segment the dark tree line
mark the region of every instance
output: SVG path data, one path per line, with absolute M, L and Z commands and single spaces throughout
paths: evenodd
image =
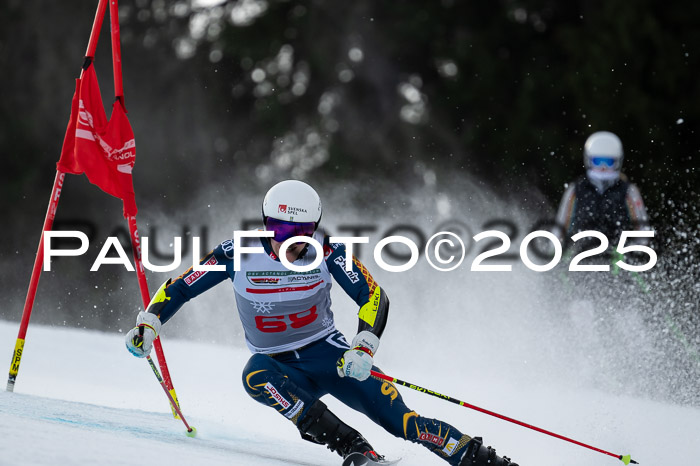
M 150 182 L 157 171 L 158 154 L 168 154 L 169 176 L 180 182 L 177 167 L 189 177 L 228 176 L 244 166 L 299 167 L 298 176 L 316 172 L 345 178 L 365 171 L 412 180 L 414 162 L 466 172 L 517 191 L 523 183 L 540 190 L 555 204 L 565 182 L 581 172 L 581 147 L 588 133 L 605 128 L 620 134 L 626 149 L 625 171 L 641 186 L 650 209 L 663 221 L 670 221 L 665 202 L 696 199 L 699 99 L 697 82 L 700 11 L 698 2 L 505 0 L 417 2 L 225 1 L 205 8 L 187 1 L 120 1 L 126 96 L 142 154 L 136 167 Z M 37 2 L 12 0 L 0 6 L 0 40 L 4 97 L 0 105 L 0 151 L 3 155 L 3 205 L 33 182 L 50 178 L 64 130 L 73 77 L 77 76 L 95 8 L 90 2 Z M 97 61 L 106 101 L 111 94 L 108 34 L 105 26 Z M 173 182 L 139 183 L 137 191 L 153 195 Z M 297 142 L 275 148 L 284 137 Z M 299 148 L 291 161 L 281 154 Z M 201 170 L 191 170 L 194 153 Z

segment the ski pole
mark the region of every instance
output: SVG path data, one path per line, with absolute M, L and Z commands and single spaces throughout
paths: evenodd
M 187 429 L 187 437 L 195 437 L 197 433 L 197 429 L 188 424 L 180 409 L 178 405 L 175 401 L 173 397 L 167 388 L 155 364 L 149 354 L 146 358 L 153 371 L 170 402 L 172 409 L 177 413 L 179 417 L 182 421 Z
M 638 464 L 635 460 L 631 459 L 630 455 L 618 455 L 552 432 L 482 408 L 476 406 L 419 386 L 395 378 L 376 371 L 372 370 L 371 375 L 387 381 L 407 387 L 422 393 L 426 393 L 453 403 L 481 412 L 516 424 L 575 444 L 592 450 L 601 453 L 617 458 L 626 465 L 633 464 Z

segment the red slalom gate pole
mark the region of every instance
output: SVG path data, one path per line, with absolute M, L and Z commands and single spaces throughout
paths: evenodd
M 448 396 L 387 375 L 377 371 L 371 370 L 371 375 L 381 379 L 407 387 L 422 393 L 428 394 L 459 405 L 464 407 L 478 411 L 498 418 L 554 437 L 592 450 L 618 459 L 626 465 L 633 464 L 638 464 L 636 461 L 631 459 L 630 455 L 619 455 L 578 441 L 535 426 L 517 420 L 453 398 Z
M 93 24 L 87 50 L 85 55 L 91 59 L 95 58 L 94 57 L 97 45 L 105 13 L 106 12 L 107 0 L 100 0 L 98 6 L 95 18 Z
M 124 107 L 123 86 L 121 62 L 120 33 L 118 17 L 118 4 L 117 0 L 110 0 L 110 25 L 112 52 L 115 96 L 118 101 L 119 99 Z
M 51 231 L 57 210 L 61 192 L 65 178 L 65 172 L 57 170 L 42 231 L 26 297 L 16 343 L 12 356 L 6 390 L 13 393 L 21 361 L 28 327 L 38 287 L 44 255 L 44 232 Z M 107 0 L 100 0 L 96 12 L 86 53 L 86 60 L 93 60 L 102 24 L 106 10 Z
M 118 0 L 110 0 L 110 26 L 115 97 L 126 113 L 123 91 L 122 62 L 121 58 L 120 35 L 118 16 Z M 140 292 L 145 310 L 150 302 L 150 295 L 142 261 L 141 245 L 135 216 L 129 216 L 127 220 L 131 237 L 132 249 Z M 162 374 L 162 380 L 157 370 L 155 373 L 166 391 L 171 402 L 172 413 L 175 418 L 181 418 L 178 401 L 161 344 L 160 338 L 156 338 L 153 344 Z M 153 363 L 150 356 L 149 363 Z
M 51 230 L 54 221 L 60 195 L 63 184 L 65 178 L 65 174 L 57 170 L 53 187 L 43 227 L 28 289 L 26 297 L 18 335 L 11 362 L 6 390 L 13 393 L 20 365 L 25 342 L 26 334 L 30 319 L 41 273 L 44 256 L 44 232 Z

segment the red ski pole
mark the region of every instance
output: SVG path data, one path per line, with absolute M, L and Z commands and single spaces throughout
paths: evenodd
M 132 249 L 140 292 L 144 308 L 147 309 L 150 299 L 147 281 L 145 275 L 142 259 L 140 238 L 136 222 L 136 218 L 132 215 L 127 218 L 131 237 Z M 161 344 L 160 337 L 157 337 L 154 342 L 154 347 L 159 364 L 161 369 L 164 386 L 168 392 L 169 397 L 174 401 L 174 406 L 179 407 L 179 402 L 175 391 Z M 173 406 L 172 413 L 175 418 L 179 417 L 178 411 Z M 161 373 L 158 373 L 159 378 Z
M 187 429 L 187 437 L 195 437 L 197 433 L 197 429 L 188 424 L 177 403 L 169 391 L 164 382 L 155 364 L 150 356 L 146 356 L 147 360 L 149 364 L 170 402 L 172 410 L 177 413 L 178 416 L 182 421 Z
M 618 455 L 558 434 L 488 410 L 476 406 L 439 393 L 395 378 L 376 371 L 372 370 L 371 375 L 387 381 L 401 385 L 410 388 L 419 392 L 428 394 L 445 400 L 498 418 L 554 437 L 592 450 L 621 460 L 625 465 L 634 464 L 638 464 L 636 461 L 631 459 L 630 455 Z

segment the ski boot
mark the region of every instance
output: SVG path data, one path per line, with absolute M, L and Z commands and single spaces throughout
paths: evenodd
M 304 418 L 298 425 L 302 438 L 311 442 L 327 446 L 330 450 L 338 453 L 341 457 L 345 458 L 352 453 L 360 453 L 374 461 L 380 461 L 384 457 L 377 454 L 372 447 L 359 432 L 346 424 L 331 412 L 323 402 L 317 400 L 309 409 Z
M 466 452 L 458 466 L 518 466 L 518 464 L 511 462 L 510 458 L 497 456 L 495 450 L 491 446 L 485 447 L 483 445 L 482 437 L 474 437 L 469 443 L 466 448 Z

